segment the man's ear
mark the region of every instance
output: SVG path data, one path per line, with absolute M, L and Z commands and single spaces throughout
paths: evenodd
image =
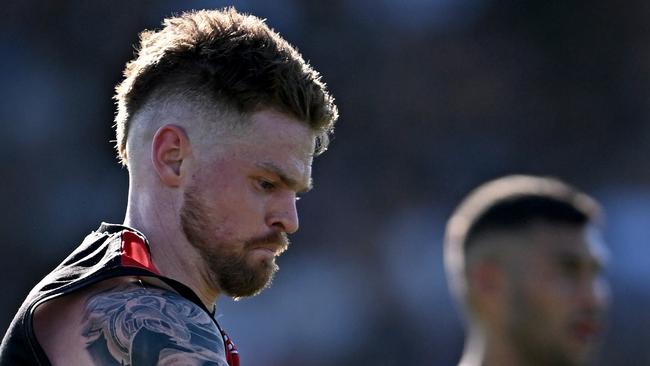
M 510 282 L 507 271 L 499 264 L 494 261 L 486 260 L 474 264 L 468 273 L 468 280 L 470 288 L 470 300 L 479 316 L 484 321 L 498 325 L 504 321 L 504 317 L 510 308 L 507 304 L 510 300 L 509 292 Z
M 191 153 L 191 146 L 187 135 L 183 128 L 172 124 L 168 124 L 159 128 L 156 132 L 153 138 L 151 156 L 152 162 L 155 169 L 162 182 L 169 187 L 179 187 L 183 179 L 181 167 L 185 159 L 189 157 Z
M 486 261 L 475 262 L 468 273 L 468 280 L 473 292 L 484 298 L 489 298 L 499 294 L 505 290 L 506 280 L 503 268 L 498 264 L 493 261 Z

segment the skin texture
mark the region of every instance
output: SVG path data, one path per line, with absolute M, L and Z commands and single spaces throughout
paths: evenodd
M 211 365 L 226 366 L 224 345 L 220 332 L 208 313 L 193 303 L 177 294 L 152 278 L 123 277 L 104 281 L 82 291 L 40 305 L 35 314 L 35 332 L 38 340 L 53 365 Z
M 603 318 L 608 302 L 608 286 L 602 275 L 605 258 L 605 249 L 593 229 L 543 223 L 538 223 L 518 233 L 503 233 L 489 238 L 496 242 L 503 254 L 500 263 L 478 263 L 470 273 L 472 292 L 478 306 L 478 314 L 471 324 L 468 344 L 461 365 L 541 365 L 574 366 L 587 364 L 597 348 L 603 325 Z
M 238 297 L 254 295 L 267 286 L 277 268 L 274 258 L 288 248 L 287 235 L 298 230 L 298 219 L 296 205 L 297 193 L 309 190 L 311 183 L 311 140 L 309 131 L 296 122 L 282 120 L 279 114 L 262 114 L 254 118 L 255 128 L 243 137 L 238 137 L 228 143 L 216 153 L 214 159 L 206 161 L 204 167 L 198 170 L 185 194 L 181 212 L 181 226 L 193 249 L 200 253 L 208 285 L 231 296 Z M 293 141 L 304 141 L 308 143 L 297 143 Z
M 134 284 L 128 284 L 97 293 L 89 298 L 85 307 L 82 335 L 86 342 L 86 349 L 94 363 L 100 365 L 225 365 L 224 345 L 218 329 L 210 317 L 200 308 L 176 294 L 166 290 Z
M 510 315 L 508 320 L 508 330 L 516 346 L 530 360 L 547 360 L 540 364 L 569 365 L 583 365 L 596 348 L 599 333 L 602 328 L 602 319 L 606 304 L 607 291 L 605 282 L 600 275 L 602 264 L 601 250 L 586 231 L 568 227 L 548 227 L 535 229 L 531 234 L 531 241 L 537 244 L 533 255 L 526 258 L 526 270 L 521 272 L 520 276 L 512 277 L 512 291 L 509 298 Z
M 269 282 L 275 269 L 274 257 L 282 253 L 287 247 L 286 234 L 294 233 L 299 227 L 296 200 L 298 195 L 310 189 L 312 156 L 314 148 L 314 132 L 297 120 L 269 109 L 250 115 L 247 128 L 235 133 L 223 132 L 207 137 L 200 133 L 207 128 L 185 122 L 189 119 L 182 113 L 170 123 L 163 120 L 151 143 L 151 151 L 138 151 L 136 146 L 129 154 L 134 157 L 134 167 L 143 167 L 131 175 L 132 182 L 125 224 L 138 228 L 152 242 L 152 258 L 162 273 L 191 287 L 199 296 L 207 307 L 211 307 L 222 292 L 235 297 L 255 294 Z
M 150 119 L 151 125 L 135 130 L 131 137 L 140 143 L 129 145 L 130 169 L 129 201 L 124 223 L 143 232 L 150 242 L 152 259 L 162 275 L 180 281 L 192 289 L 208 309 L 212 308 L 221 292 L 236 297 L 254 295 L 267 286 L 278 267 L 274 259 L 288 248 L 287 235 L 298 231 L 297 196 L 311 189 L 311 168 L 315 134 L 307 125 L 286 115 L 270 110 L 264 110 L 248 116 L 247 127 L 232 133 L 206 128 L 205 124 L 215 122 L 194 119 L 192 114 L 179 105 L 178 112 Z M 34 321 L 35 334 L 51 362 L 58 365 L 225 365 L 224 348 L 219 332 L 207 313 L 178 295 L 159 281 L 149 278 L 121 278 L 102 282 L 94 286 L 49 302 L 36 309 Z

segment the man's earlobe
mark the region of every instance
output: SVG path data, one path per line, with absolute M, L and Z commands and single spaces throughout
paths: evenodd
M 151 155 L 153 165 L 159 177 L 164 184 L 171 187 L 176 187 L 180 186 L 183 177 L 181 168 L 184 160 L 189 156 L 191 149 L 188 136 L 182 127 L 169 124 L 163 126 L 158 129 L 153 137 Z

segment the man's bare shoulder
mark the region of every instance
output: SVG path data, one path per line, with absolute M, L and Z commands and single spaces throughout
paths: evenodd
M 113 283 L 65 298 L 38 310 L 35 316 L 35 331 L 38 339 L 53 364 L 106 365 L 227 365 L 222 337 L 218 328 L 209 315 L 197 305 L 170 290 L 132 281 L 125 283 Z

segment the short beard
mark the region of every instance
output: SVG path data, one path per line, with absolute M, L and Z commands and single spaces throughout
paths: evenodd
M 275 232 L 264 237 L 254 238 L 241 243 L 232 243 L 221 241 L 214 237 L 216 230 L 212 229 L 208 211 L 202 203 L 195 190 L 191 188 L 184 193 L 184 202 L 181 208 L 180 218 L 181 226 L 187 239 L 192 246 L 197 249 L 207 266 L 209 281 L 221 291 L 237 300 L 242 297 L 254 296 L 271 285 L 274 275 L 279 268 L 273 259 L 265 260 L 258 266 L 252 266 L 247 263 L 246 255 L 250 250 L 261 245 L 273 243 L 282 245 L 282 251 L 288 247 L 288 240 L 285 233 Z M 240 246 L 239 251 L 236 246 Z

